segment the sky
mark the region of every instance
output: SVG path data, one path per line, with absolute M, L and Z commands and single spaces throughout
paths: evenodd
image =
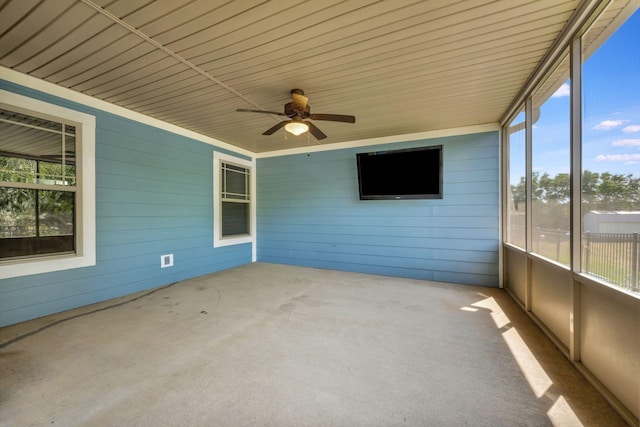
M 583 168 L 592 171 L 631 174 L 640 178 L 640 10 L 636 12 L 594 53 L 583 64 Z M 540 116 L 533 128 L 533 172 L 556 174 L 569 172 L 569 86 L 567 80 L 541 107 Z M 524 135 L 518 135 L 523 141 L 511 147 L 511 158 L 523 158 L 511 166 L 511 179 L 519 182 L 519 177 L 524 175 Z

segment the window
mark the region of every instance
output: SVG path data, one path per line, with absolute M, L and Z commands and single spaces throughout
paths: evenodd
M 507 242 L 524 249 L 525 248 L 526 224 L 526 191 L 525 138 L 525 115 L 524 111 L 520 111 L 514 119 L 509 124 L 507 128 L 507 141 L 509 153 L 508 162 L 507 204 L 508 208 L 507 215 L 507 234 L 506 238 Z
M 506 155 L 505 241 L 527 251 L 572 268 L 576 272 L 631 292 L 640 292 L 640 135 L 640 101 L 637 94 L 640 89 L 637 72 L 640 67 L 640 9 L 627 2 L 611 2 L 579 39 L 571 40 L 569 55 L 582 59 L 582 64 L 569 64 L 567 52 L 559 52 L 556 63 L 527 96 L 525 103 L 531 106 L 531 144 L 531 152 L 528 158 L 523 107 L 514 108 L 514 116 L 504 127 Z M 570 100 L 569 91 L 582 97 Z M 572 188 L 578 181 L 581 188 Z
M 95 265 L 95 220 L 94 171 L 95 117 L 0 90 L 0 196 L 0 278 L 12 277 Z
M 76 182 L 75 141 L 75 127 L 70 125 L 3 109 L 0 109 L 0 238 L 2 242 L 0 249 L 0 259 L 63 252 L 75 252 L 75 229 L 74 225 Z
M 566 266 L 570 265 L 570 101 L 569 95 L 570 81 L 566 79 L 569 75 L 569 64 L 568 55 L 565 55 L 559 65 L 537 89 L 532 96 L 532 168 L 531 251 Z
M 596 21 L 590 30 L 582 37 L 583 63 L 582 176 L 581 205 L 583 239 L 582 246 L 582 272 L 599 279 L 632 291 L 640 292 L 640 241 L 639 237 L 640 229 L 640 107 L 638 71 L 640 65 L 640 10 L 637 10 L 618 30 L 609 36 L 600 22 Z
M 253 229 L 252 194 L 253 189 L 252 178 L 252 162 L 220 153 L 215 151 L 214 156 L 214 247 L 252 242 Z
M 249 210 L 250 202 L 249 187 L 250 169 L 225 162 L 221 162 L 221 238 L 250 234 L 250 214 Z

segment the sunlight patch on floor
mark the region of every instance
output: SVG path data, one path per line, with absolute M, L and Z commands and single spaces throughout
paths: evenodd
M 498 329 L 502 328 L 510 323 L 510 319 L 506 316 L 493 297 L 488 297 L 483 300 L 470 304 L 474 307 L 478 307 L 483 308 L 489 310 L 491 317 L 496 325 Z
M 488 310 L 493 321 L 498 329 L 506 328 L 502 335 L 520 369 L 537 398 L 541 398 L 546 395 L 553 382 L 520 335 L 515 327 L 510 326 L 511 322 L 494 298 L 481 294 L 485 298 L 466 307 L 461 308 L 461 310 L 472 311 L 473 307 L 482 308 Z M 546 413 L 554 426 L 579 426 L 583 425 L 564 397 L 560 395 Z
M 550 420 L 554 426 L 563 427 L 583 426 L 582 422 L 580 421 L 563 396 L 559 396 L 547 413 Z
M 542 367 L 522 339 L 515 328 L 511 328 L 504 332 L 503 336 L 511 352 L 533 391 L 538 398 L 542 397 L 553 383 Z

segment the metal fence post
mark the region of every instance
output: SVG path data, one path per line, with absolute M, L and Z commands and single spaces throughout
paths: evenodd
M 640 234 L 638 233 L 633 233 L 632 238 L 632 253 L 631 276 L 631 285 L 634 291 L 639 291 L 638 276 L 638 269 L 639 265 L 638 260 L 639 256 L 638 252 L 639 244 L 638 246 Z
M 582 267 L 582 271 L 587 273 L 591 270 L 589 269 L 590 257 L 590 252 L 591 234 L 590 232 L 586 232 L 585 234 L 584 232 L 584 245 L 585 249 L 584 256 L 584 264 Z

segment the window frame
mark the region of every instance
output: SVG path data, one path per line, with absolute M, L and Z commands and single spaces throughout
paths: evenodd
M 62 122 L 76 127 L 76 216 L 75 221 L 76 237 L 76 248 L 75 253 L 67 253 L 37 255 L 28 257 L 12 258 L 0 260 L 0 279 L 25 276 L 91 266 L 96 265 L 95 184 L 95 129 L 96 125 L 95 116 L 38 100 L 0 89 L 0 106 L 6 109 L 54 121 Z
M 245 159 L 220 152 L 214 151 L 213 156 L 213 248 L 249 243 L 253 243 L 255 249 L 256 222 L 255 193 L 256 186 L 255 169 L 255 161 Z M 222 197 L 222 181 L 221 176 L 223 163 L 226 163 L 248 169 L 249 179 L 249 188 L 248 199 L 226 200 L 229 201 L 249 204 L 249 233 L 247 234 L 222 237 L 222 214 L 221 216 L 223 198 Z
M 593 9 L 586 8 L 574 17 L 574 25 L 569 26 L 567 32 L 552 50 L 548 57 L 534 73 L 534 77 L 530 79 L 501 121 L 502 134 L 506 143 L 501 151 L 504 157 L 503 170 L 503 178 L 506 183 L 503 187 L 503 204 L 501 211 L 505 218 L 505 228 L 501 236 L 502 246 L 514 249 L 532 259 L 537 259 L 572 272 L 575 282 L 593 284 L 610 289 L 616 292 L 636 299 L 640 298 L 640 294 L 624 287 L 583 271 L 583 239 L 582 188 L 583 162 L 582 156 L 583 144 L 583 64 L 583 37 L 601 17 L 611 3 L 607 2 Z M 567 54 L 569 55 L 570 105 L 570 222 L 570 265 L 563 264 L 543 256 L 533 250 L 531 243 L 532 225 L 530 208 L 527 209 L 526 220 L 527 248 L 522 248 L 509 242 L 507 228 L 509 224 L 508 211 L 509 194 L 508 189 L 508 174 L 510 167 L 508 140 L 508 130 L 510 122 L 519 114 L 522 103 L 531 107 L 525 109 L 527 134 L 525 143 L 530 147 L 532 143 L 533 114 L 532 97 Z M 589 45 L 593 52 L 597 51 L 619 27 L 639 9 L 630 2 L 623 9 L 599 36 Z M 527 148 L 527 186 L 526 197 L 528 206 L 532 206 L 531 176 L 533 167 L 531 149 Z
M 511 209 L 513 202 L 513 196 L 512 187 L 514 184 L 511 179 L 512 159 L 511 155 L 513 154 L 511 149 L 513 140 L 512 136 L 520 132 L 526 132 L 527 120 L 526 109 L 523 103 L 516 113 L 503 128 L 503 150 L 504 161 L 503 168 L 503 195 L 503 214 L 505 223 L 503 229 L 503 243 L 521 250 L 526 250 L 527 240 L 527 223 L 526 210 L 529 203 L 526 198 L 527 188 L 524 189 L 525 198 L 524 203 L 525 219 L 523 225 L 524 229 L 521 236 L 516 236 L 520 238 L 520 242 L 516 242 L 516 238 L 513 227 L 514 213 Z M 525 142 L 522 147 L 523 151 L 523 163 L 525 174 L 524 178 L 526 184 L 526 173 L 527 169 L 526 160 L 526 135 L 524 135 Z M 524 116 L 522 121 L 511 125 L 521 113 Z M 511 127 L 517 127 L 517 131 L 511 131 Z
M 527 203 L 531 204 L 531 208 L 527 213 L 527 220 L 531 224 L 527 228 L 529 235 L 530 243 L 527 247 L 529 252 L 565 270 L 572 270 L 572 235 L 571 218 L 572 198 L 571 189 L 569 189 L 569 197 L 567 201 L 567 213 L 565 217 L 567 229 L 567 248 L 565 252 L 560 251 L 560 242 L 555 249 L 559 252 L 558 260 L 544 253 L 539 248 L 540 231 L 536 228 L 541 216 L 536 204 L 534 176 L 540 162 L 539 145 L 544 142 L 539 133 L 535 131 L 540 119 L 546 127 L 546 120 L 551 117 L 541 111 L 553 97 L 556 92 L 562 85 L 567 84 L 570 91 L 576 86 L 572 84 L 571 74 L 572 76 L 570 51 L 568 47 L 559 57 L 537 85 L 532 90 L 528 98 L 531 105 L 531 118 L 530 131 L 527 142 L 530 146 L 528 153 L 530 160 L 528 168 L 528 179 L 531 183 L 527 196 Z M 572 143 L 571 134 L 571 97 L 567 95 L 566 115 L 566 155 L 565 159 L 569 170 L 569 185 L 571 182 L 571 148 Z M 546 92 L 547 96 L 539 106 L 536 101 L 541 92 Z M 565 79 L 557 89 L 554 84 L 559 82 L 558 75 Z M 567 258 L 567 262 L 559 261 L 563 254 Z M 553 89 L 553 93 L 549 95 L 549 83 Z M 565 72 L 562 67 L 566 66 Z M 552 232 L 555 230 L 546 230 Z

